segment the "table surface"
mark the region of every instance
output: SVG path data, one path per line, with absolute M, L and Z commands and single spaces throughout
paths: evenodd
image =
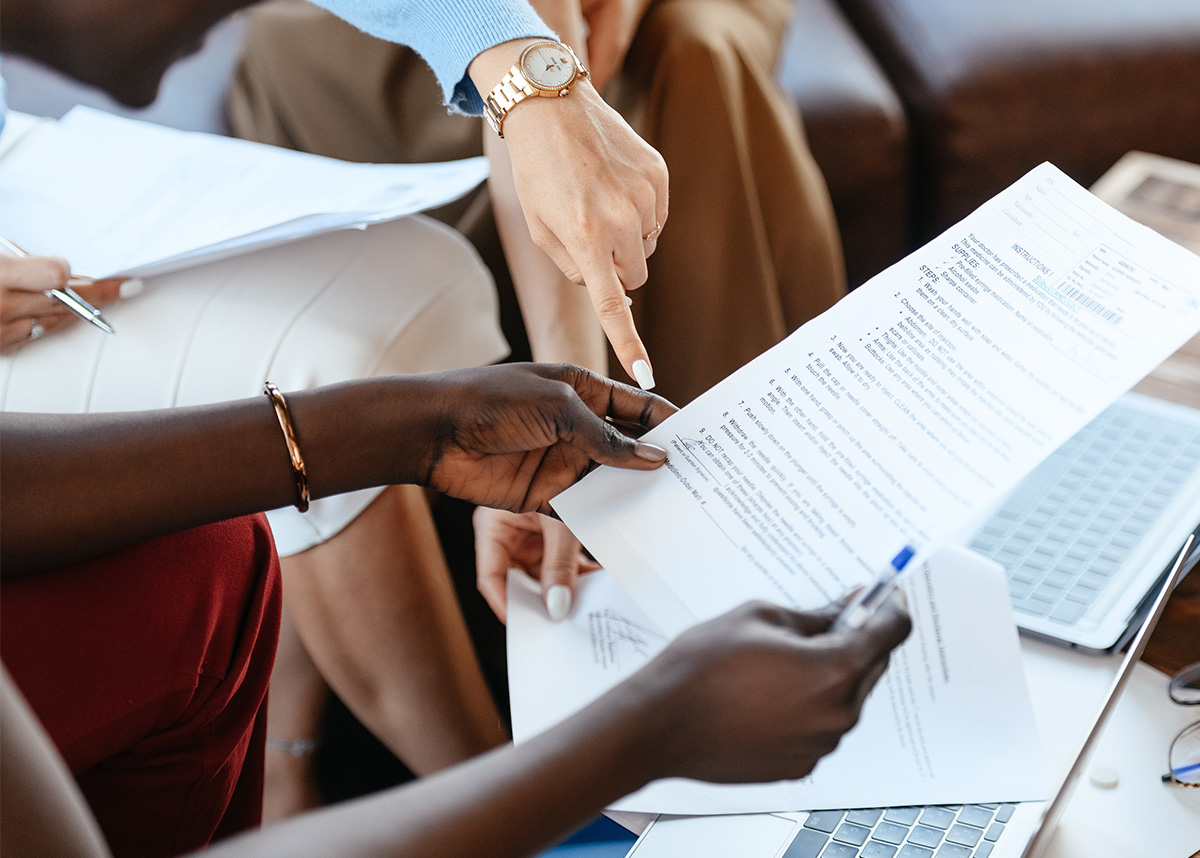
M 1177 586 L 1168 603 L 1165 613 L 1151 637 L 1142 660 L 1170 675 L 1189 663 L 1200 661 L 1200 570 L 1193 570 Z M 1200 335 L 1184 346 L 1134 389 L 1140 392 L 1200 408 Z
M 1133 151 L 1123 158 L 1092 187 L 1099 197 L 1134 219 L 1158 229 L 1194 252 L 1200 253 L 1200 231 L 1194 209 L 1184 213 L 1179 209 L 1157 208 L 1143 196 L 1139 197 L 1136 187 L 1150 174 L 1185 188 L 1176 198 L 1186 199 L 1191 207 L 1200 197 L 1200 166 Z M 1176 588 L 1143 656 L 1143 661 L 1169 674 L 1190 663 L 1200 661 L 1200 571 L 1186 576 Z M 1135 387 L 1135 391 L 1200 409 L 1200 338 L 1198 334 Z

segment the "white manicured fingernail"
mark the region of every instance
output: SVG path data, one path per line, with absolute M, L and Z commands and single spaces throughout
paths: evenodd
M 145 282 L 140 278 L 132 278 L 123 281 L 119 287 L 119 298 L 126 299 L 134 297 L 142 293 L 145 287 Z
M 631 297 L 627 295 L 626 294 L 625 299 L 627 306 L 632 306 L 633 301 Z
M 641 388 L 645 390 L 652 390 L 655 386 L 655 382 L 654 377 L 648 363 L 644 360 L 639 359 L 634 362 L 632 366 L 634 376 Z
M 569 612 L 571 607 L 572 596 L 570 588 L 564 585 L 554 585 L 546 592 L 546 604 L 548 615 L 552 621 L 557 622 L 565 618 Z

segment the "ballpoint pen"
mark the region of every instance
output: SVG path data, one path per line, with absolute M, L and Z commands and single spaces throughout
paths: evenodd
M 116 333 L 98 310 L 74 291 L 68 283 L 61 289 L 45 290 L 43 294 L 61 303 L 72 313 L 81 319 L 110 334 Z M 20 257 L 29 257 L 28 252 L 10 240 L 0 237 L 0 249 L 10 255 Z
M 907 544 L 892 560 L 875 581 L 857 593 L 841 611 L 831 627 L 831 631 L 853 630 L 861 627 L 864 623 L 887 598 L 898 583 L 900 574 L 914 555 L 916 550 Z

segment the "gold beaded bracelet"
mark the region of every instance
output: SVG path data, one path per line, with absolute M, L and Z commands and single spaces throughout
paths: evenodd
M 264 385 L 263 392 L 270 400 L 282 430 L 290 459 L 299 499 L 295 504 L 298 511 L 304 514 L 309 508 L 310 498 L 305 465 L 297 443 L 295 433 L 287 403 L 279 388 L 268 380 Z

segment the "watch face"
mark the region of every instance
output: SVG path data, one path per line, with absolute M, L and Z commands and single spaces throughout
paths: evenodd
M 522 64 L 522 71 L 527 80 L 535 87 L 548 90 L 557 90 L 570 83 L 576 72 L 576 67 L 570 55 L 561 46 L 547 44 L 536 46 L 525 55 Z

